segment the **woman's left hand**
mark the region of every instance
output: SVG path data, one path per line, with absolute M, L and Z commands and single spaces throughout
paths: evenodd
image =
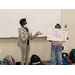
M 42 35 L 42 32 L 41 34 L 39 30 L 37 33 L 38 35 Z

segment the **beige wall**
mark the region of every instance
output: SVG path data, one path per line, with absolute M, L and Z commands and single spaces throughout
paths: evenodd
M 36 54 L 40 57 L 42 61 L 44 61 L 48 60 L 46 61 L 50 60 L 50 49 L 51 47 L 50 42 L 46 41 L 45 38 L 37 38 L 33 40 L 31 40 L 31 48 L 29 58 L 29 62 L 30 60 L 30 58 L 32 54 Z M 0 55 L 0 60 L 4 60 L 2 59 L 7 55 L 12 55 L 15 60 L 16 61 L 20 61 L 21 59 L 21 52 L 19 48 L 18 46 L 17 48 L 17 39 L 0 39 L 0 49 L 2 49 L 2 53 Z
M 69 41 L 68 41 L 62 45 L 67 46 L 67 49 L 63 52 L 66 52 L 68 53 L 72 50 L 71 49 L 75 48 L 75 9 L 63 9 L 62 12 L 62 28 L 64 28 L 65 24 L 67 25 L 68 33 Z
M 67 46 L 67 49 L 62 52 L 68 52 L 69 53 L 72 48 L 75 48 L 74 44 L 75 46 L 75 38 L 74 40 L 75 36 L 74 34 L 75 30 L 75 20 L 74 22 L 75 18 L 75 10 L 69 9 L 70 10 L 66 9 L 64 10 L 63 8 L 62 13 L 62 19 L 61 17 L 62 28 L 64 28 L 64 25 L 67 24 L 68 26 L 67 30 L 68 28 L 68 37 L 71 39 L 62 45 Z M 42 61 L 45 61 L 50 60 L 51 50 L 51 46 L 50 42 L 47 41 L 43 38 L 37 38 L 31 41 L 31 48 L 29 58 L 29 62 L 30 60 L 30 58 L 32 54 L 36 54 L 40 57 Z M 2 49 L 2 53 L 0 55 L 0 60 L 4 60 L 2 59 L 7 55 L 12 55 L 15 60 L 16 61 L 20 61 L 21 59 L 21 54 L 20 50 L 17 46 L 17 39 L 0 39 L 0 49 Z

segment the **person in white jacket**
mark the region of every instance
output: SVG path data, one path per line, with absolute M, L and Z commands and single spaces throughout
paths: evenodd
M 39 30 L 35 35 L 32 36 L 32 32 L 31 34 L 26 26 L 27 23 L 26 18 L 22 18 L 24 19 L 21 19 L 19 23 L 20 23 L 21 27 L 18 29 L 19 35 L 18 40 L 18 44 L 16 44 L 20 47 L 22 56 L 21 61 L 21 65 L 24 65 L 24 61 L 26 66 L 27 64 L 28 66 L 28 60 L 30 49 L 30 38 L 32 40 L 33 39 L 39 35 L 42 35 L 42 32 L 41 34 Z

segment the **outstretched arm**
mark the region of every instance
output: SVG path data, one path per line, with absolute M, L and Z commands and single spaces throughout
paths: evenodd
M 37 37 L 38 35 L 42 35 L 43 34 L 38 31 L 35 35 L 32 36 L 32 32 L 30 36 L 31 40 Z
M 32 32 L 30 35 L 30 38 L 31 40 L 37 37 L 38 36 L 37 32 L 36 34 L 32 36 Z

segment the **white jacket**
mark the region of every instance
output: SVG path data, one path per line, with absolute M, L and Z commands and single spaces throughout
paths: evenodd
M 27 46 L 27 40 L 29 39 L 29 47 L 30 45 L 30 39 L 32 40 L 33 39 L 37 36 L 38 36 L 37 32 L 36 34 L 32 36 L 32 33 L 29 32 L 30 38 L 28 36 L 27 31 L 22 27 L 21 26 L 18 30 L 19 34 L 17 47 L 18 46 L 21 48 L 25 48 L 26 50 Z

